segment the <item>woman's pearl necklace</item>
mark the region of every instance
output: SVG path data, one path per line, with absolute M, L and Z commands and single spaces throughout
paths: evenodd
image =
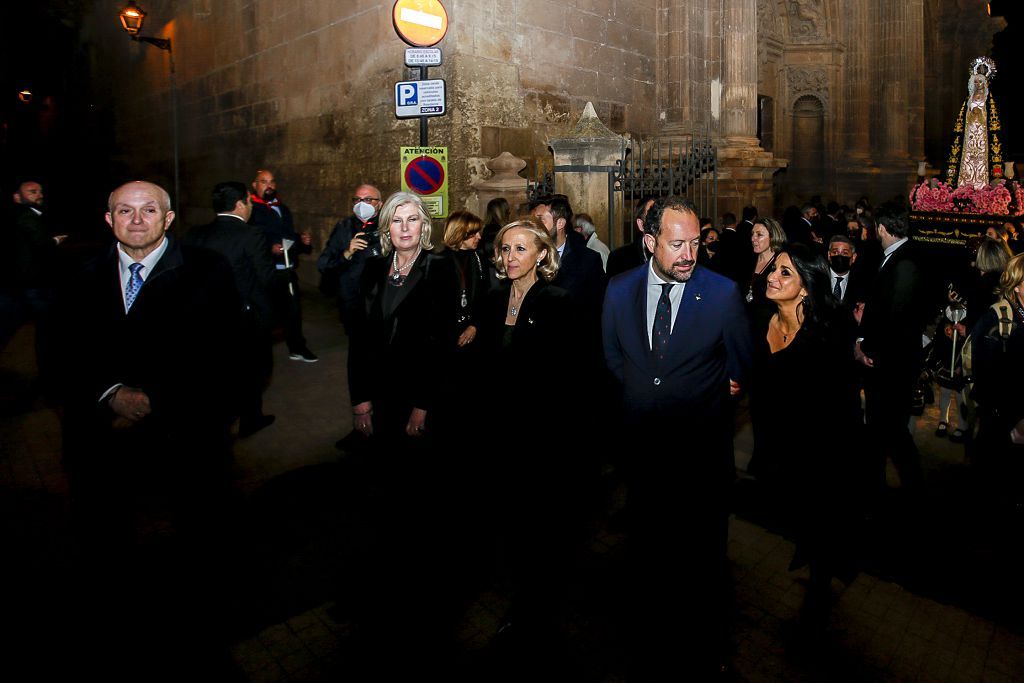
M 398 254 L 397 249 L 393 255 L 393 273 L 390 277 L 396 283 L 402 279 L 402 271 L 408 269 L 416 260 L 422 248 L 419 247 L 413 257 L 404 265 L 400 267 L 398 266 L 397 255 Z

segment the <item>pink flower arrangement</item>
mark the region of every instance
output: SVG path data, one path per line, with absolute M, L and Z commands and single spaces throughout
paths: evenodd
M 928 182 L 921 182 L 911 193 L 913 209 L 921 211 L 938 212 L 947 212 L 954 211 L 950 187 L 944 183 L 938 183 L 932 188 Z
M 934 183 L 924 182 L 915 187 L 911 194 L 912 200 L 911 205 L 914 210 L 933 212 L 958 212 L 991 215 L 1009 215 L 1011 201 L 1016 197 L 1016 215 L 1024 215 L 1024 192 L 1018 183 L 1013 183 L 1013 195 L 1003 182 L 995 187 L 987 185 L 977 189 L 966 185 L 954 189 L 942 182 Z
M 1014 208 L 1011 213 L 1015 216 L 1019 216 L 1024 215 L 1024 189 L 1019 182 L 1012 182 L 1012 190 L 1014 198 L 1013 202 Z

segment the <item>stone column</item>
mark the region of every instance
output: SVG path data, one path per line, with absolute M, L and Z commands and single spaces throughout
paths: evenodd
M 658 118 L 663 130 L 686 132 L 690 131 L 690 102 L 688 78 L 689 71 L 689 17 L 687 0 L 658 0 L 657 17 L 658 64 L 657 75 L 657 94 Z
M 870 71 L 870 56 L 874 32 L 871 26 L 867 0 L 854 0 L 846 4 L 846 49 L 845 92 L 846 96 L 844 128 L 846 132 L 845 157 L 866 162 L 870 155 L 871 144 L 870 135 L 870 120 L 871 105 L 874 95 L 871 88 Z
M 773 209 L 773 176 L 786 162 L 761 149 L 757 137 L 758 94 L 757 79 L 758 58 L 757 47 L 757 0 L 724 0 L 721 24 L 721 53 L 722 77 L 720 134 L 721 138 L 718 153 L 718 215 L 728 211 L 739 215 L 743 206 L 756 205 L 762 214 L 770 215 Z
M 881 149 L 886 157 L 894 159 L 908 159 L 908 134 L 909 70 L 913 66 L 907 59 L 906 41 L 909 28 L 909 10 L 907 0 L 893 2 L 882 0 L 879 7 L 880 57 L 881 87 L 875 90 L 880 94 L 881 116 Z
M 528 181 L 517 174 L 527 165 L 524 160 L 514 156 L 506 151 L 486 162 L 486 167 L 492 171 L 492 176 L 486 180 L 482 180 L 474 183 L 474 188 L 477 192 L 478 198 L 477 215 L 484 217 L 488 202 L 498 197 L 504 197 L 513 208 L 527 201 L 527 189 Z
M 925 123 L 923 78 L 919 75 L 926 73 L 924 57 L 924 7 L 923 0 L 905 0 L 906 16 L 906 31 L 903 44 L 905 59 L 904 63 L 906 75 L 917 75 L 906 80 L 907 85 L 908 137 L 906 141 L 908 154 L 912 160 L 924 160 L 924 131 Z
M 581 117 L 574 130 L 569 136 L 550 140 L 549 144 L 554 153 L 555 179 L 555 191 L 568 197 L 574 210 L 587 212 L 593 217 L 599 239 L 613 249 L 616 245 L 610 237 L 619 233 L 611 227 L 620 224 L 622 207 L 609 202 L 609 170 L 613 169 L 617 160 L 621 159 L 625 148 L 625 139 L 607 128 L 597 116 L 592 103 L 588 102 Z M 579 170 L 560 171 L 558 167 L 574 167 Z M 621 198 L 621 193 L 613 193 L 613 202 Z
M 757 95 L 757 41 L 752 38 L 756 35 L 756 0 L 725 0 L 722 21 L 722 58 L 723 68 L 722 131 L 729 144 L 740 144 L 757 145 L 756 133 L 758 104 Z

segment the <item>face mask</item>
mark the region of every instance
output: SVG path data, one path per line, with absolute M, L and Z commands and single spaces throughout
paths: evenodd
M 709 253 L 714 254 L 718 251 L 718 246 L 719 248 L 718 242 L 711 242 L 706 244 L 705 243 L 705 247 Z
M 373 206 L 366 202 L 360 201 L 355 204 L 353 208 L 353 212 L 361 221 L 366 222 L 376 214 L 376 210 Z
M 266 201 L 271 201 L 277 197 L 276 189 L 271 188 L 267 188 L 263 193 L 263 199 Z
M 851 264 L 851 257 L 842 255 L 834 255 L 829 257 L 830 264 L 833 271 L 839 274 L 845 273 L 849 271 Z

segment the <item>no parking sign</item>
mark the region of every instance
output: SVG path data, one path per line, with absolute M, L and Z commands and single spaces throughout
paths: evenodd
M 445 218 L 448 214 L 448 186 L 447 147 L 401 147 L 401 186 L 403 191 L 419 195 L 431 216 L 435 218 Z

